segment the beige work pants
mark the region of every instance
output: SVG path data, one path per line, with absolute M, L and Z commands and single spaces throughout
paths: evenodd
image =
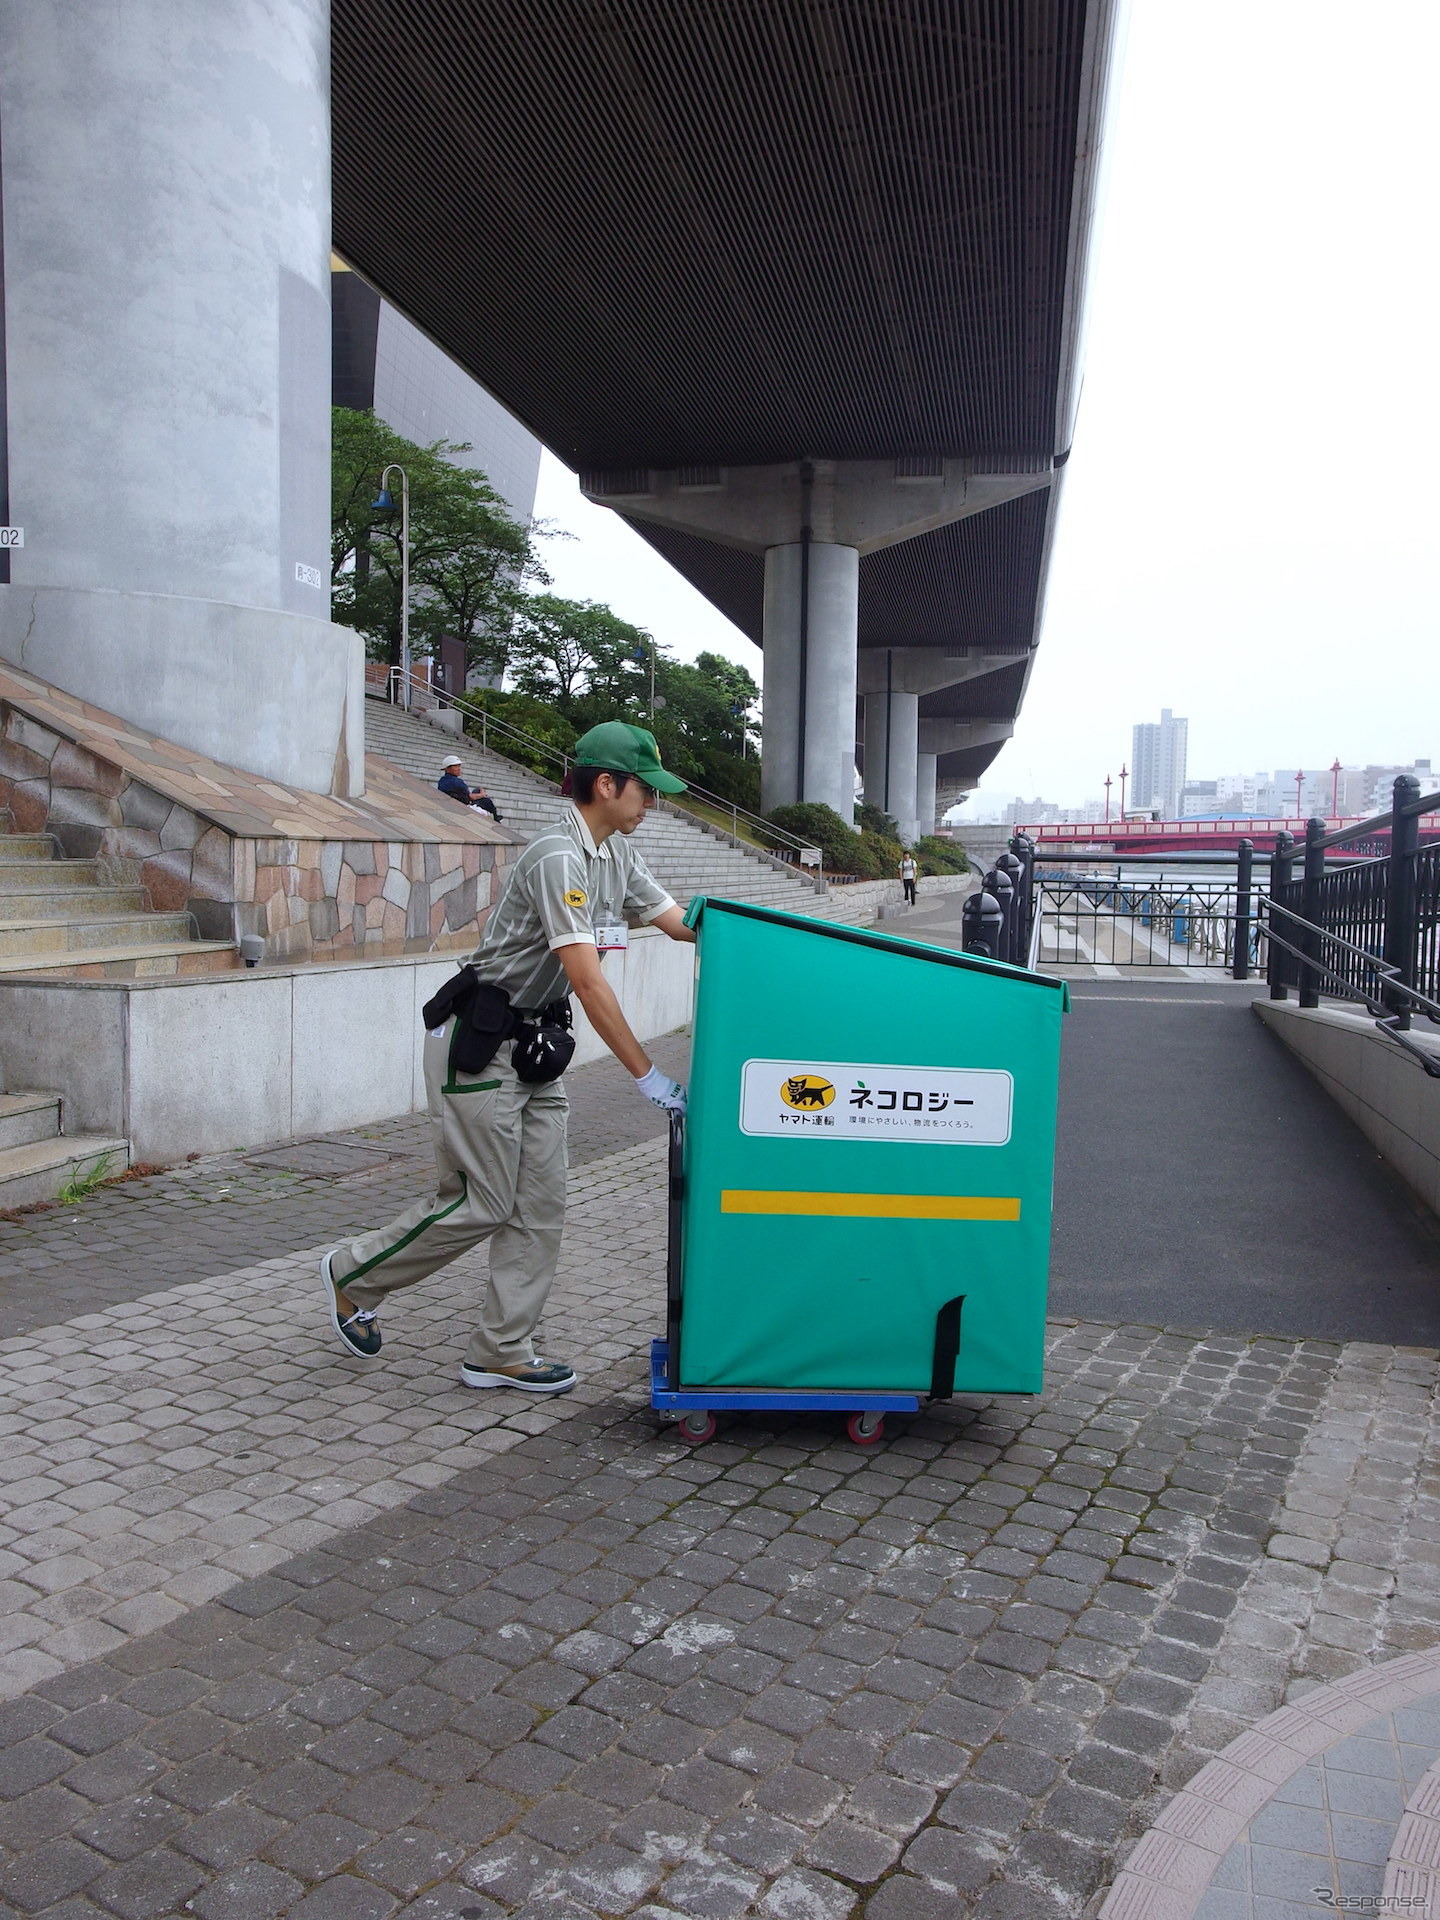
M 489 1285 L 465 1360 L 475 1367 L 510 1366 L 535 1359 L 532 1336 L 555 1277 L 565 1215 L 567 1100 L 561 1080 L 531 1086 L 518 1080 L 510 1064 L 507 1044 L 481 1076 L 450 1075 L 448 1061 L 452 1024 L 425 1039 L 424 1066 L 438 1176 L 435 1196 L 411 1207 L 383 1228 L 346 1242 L 332 1255 L 333 1278 L 357 1308 L 377 1310 L 390 1293 L 418 1282 L 488 1238 L 491 1242 Z

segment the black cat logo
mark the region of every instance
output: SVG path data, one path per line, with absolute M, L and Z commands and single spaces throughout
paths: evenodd
M 797 1111 L 818 1110 L 830 1105 L 835 1097 L 835 1086 L 820 1075 L 802 1073 L 791 1076 L 781 1085 L 781 1100 L 789 1107 Z

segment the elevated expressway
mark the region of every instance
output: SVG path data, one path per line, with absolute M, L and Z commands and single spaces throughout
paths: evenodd
M 1057 503 L 1076 410 L 1085 275 L 1116 0 L 434 0 L 425 8 L 334 0 L 334 242 L 338 250 L 580 474 L 588 495 L 618 512 L 764 650 L 766 806 L 806 797 L 848 812 L 859 732 L 867 794 L 915 832 L 979 777 L 1013 729 L 1033 659 Z

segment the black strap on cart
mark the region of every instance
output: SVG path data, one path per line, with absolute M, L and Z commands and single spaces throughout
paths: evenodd
M 684 1182 L 684 1117 L 678 1113 L 669 1111 L 667 1291 L 667 1390 L 678 1391 L 680 1384 L 680 1334 L 682 1283 L 682 1249 Z
M 961 1315 L 965 1296 L 957 1296 L 944 1304 L 937 1313 L 933 1358 L 932 1379 L 929 1396 L 932 1401 L 943 1401 L 953 1398 L 955 1371 L 959 1348 Z

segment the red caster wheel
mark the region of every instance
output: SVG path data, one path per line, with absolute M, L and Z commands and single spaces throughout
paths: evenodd
M 875 1412 L 858 1412 L 851 1415 L 847 1423 L 847 1430 L 850 1440 L 858 1445 L 865 1446 L 875 1445 L 883 1438 L 884 1414 Z
M 701 1444 L 711 1439 L 716 1432 L 716 1423 L 712 1414 L 703 1409 L 695 1409 L 685 1414 L 679 1423 L 679 1427 L 682 1437 L 695 1444 Z

